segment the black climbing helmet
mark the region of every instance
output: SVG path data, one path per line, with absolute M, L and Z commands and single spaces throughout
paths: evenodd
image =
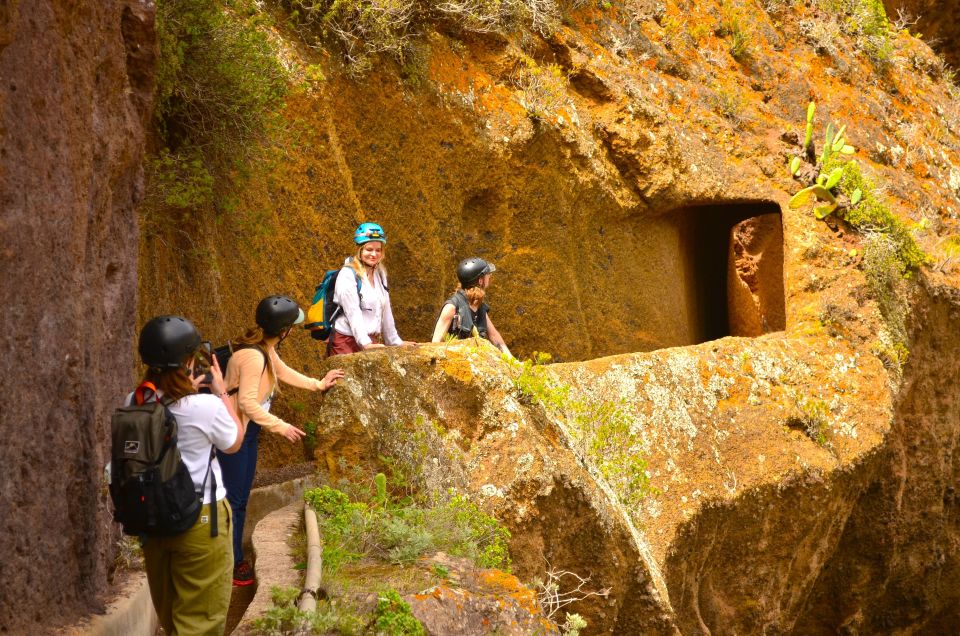
M 266 336 L 278 336 L 284 330 L 304 321 L 304 314 L 296 302 L 288 297 L 280 295 L 273 295 L 265 298 L 257 305 L 255 317 L 256 324 L 261 327 Z
M 492 264 L 478 257 L 471 257 L 461 261 L 457 267 L 456 271 L 457 277 L 461 285 L 465 289 L 470 288 L 476 284 L 482 276 L 496 271 L 496 267 Z
M 201 337 L 195 326 L 188 320 L 180 316 L 167 315 L 156 317 L 147 322 L 142 329 L 139 337 L 138 350 L 143 362 L 152 369 L 163 370 L 180 368 L 190 355 L 194 353 L 201 344 Z

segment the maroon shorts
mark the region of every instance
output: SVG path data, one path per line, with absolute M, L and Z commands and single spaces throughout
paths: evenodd
M 356 339 L 351 336 L 344 335 L 335 331 L 328 341 L 327 353 L 328 357 L 355 353 L 363 351 Z M 371 340 L 378 343 L 379 337 L 371 335 Z

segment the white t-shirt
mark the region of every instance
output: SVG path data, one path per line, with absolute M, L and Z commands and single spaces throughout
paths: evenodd
M 189 471 L 195 486 L 198 490 L 203 484 L 203 503 L 207 504 L 211 503 L 209 477 L 204 481 L 210 456 L 211 443 L 221 450 L 229 449 L 237 439 L 237 426 L 223 402 L 220 398 L 209 394 L 193 394 L 182 398 L 170 405 L 169 409 L 176 419 L 178 427 L 178 446 L 182 460 Z M 226 495 L 218 459 L 214 457 L 210 466 L 217 483 L 216 501 L 223 499 Z M 133 397 L 131 393 L 127 398 L 128 405 Z

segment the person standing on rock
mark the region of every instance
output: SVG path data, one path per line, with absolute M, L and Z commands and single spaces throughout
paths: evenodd
M 246 430 L 239 451 L 231 456 L 217 454 L 221 462 L 228 500 L 233 512 L 233 584 L 239 586 L 253 584 L 254 576 L 250 563 L 244 559 L 242 543 L 247 504 L 255 475 L 258 456 L 258 441 L 261 428 L 283 436 L 291 442 L 297 442 L 305 435 L 304 431 L 269 413 L 272 400 L 278 388 L 278 381 L 297 388 L 326 392 L 345 374 L 341 369 L 332 369 L 320 380 L 306 376 L 288 367 L 278 355 L 277 348 L 290 332 L 293 326 L 303 322 L 304 314 L 295 301 L 285 296 L 275 295 L 263 299 L 256 308 L 255 317 L 256 324 L 233 342 L 234 350 L 226 369 L 226 385 L 236 401 L 237 410 Z
M 384 261 L 387 238 L 380 224 L 367 222 L 360 224 L 354 234 L 354 241 L 357 247 L 356 254 L 347 260 L 337 276 L 334 292 L 334 301 L 342 308 L 334 323 L 334 330 L 328 343 L 327 354 L 331 356 L 354 353 L 386 346 L 413 345 L 415 342 L 403 341 L 397 333 L 391 306 Z
M 505 354 L 513 357 L 489 315 L 489 306 L 483 301 L 493 273 L 496 269 L 495 265 L 476 256 L 462 260 L 458 265 L 456 272 L 459 283 L 455 292 L 444 304 L 434 330 L 432 342 L 442 342 L 450 336 L 460 339 L 465 339 L 471 337 L 475 328 L 480 337 L 487 339 Z
M 147 322 L 140 333 L 138 351 L 148 369 L 140 388 L 128 398 L 128 403 L 144 401 L 144 388 L 169 404 L 168 408 L 177 421 L 177 447 L 197 491 L 203 493 L 202 508 L 196 523 L 184 533 L 167 537 L 142 537 L 143 552 L 150 593 L 160 624 L 167 635 L 223 634 L 231 595 L 230 574 L 233 561 L 233 551 L 230 539 L 231 516 L 218 458 L 234 453 L 240 448 L 244 435 L 244 426 L 229 399 L 224 380 L 215 357 L 203 355 L 200 335 L 191 322 L 179 316 L 159 316 Z M 208 384 L 211 394 L 200 394 L 197 390 L 204 377 L 193 378 L 193 371 L 199 355 L 211 364 Z M 204 487 L 212 478 L 217 486 L 213 497 L 210 487 Z M 217 457 L 211 457 L 211 445 L 217 449 Z

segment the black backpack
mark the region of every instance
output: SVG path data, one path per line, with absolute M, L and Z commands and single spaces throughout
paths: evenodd
M 196 490 L 188 469 L 182 460 L 177 444 L 177 423 L 165 400 L 158 399 L 155 386 L 145 383 L 136 389 L 132 404 L 116 409 L 111 422 L 112 446 L 110 494 L 114 505 L 114 520 L 121 523 L 125 534 L 159 537 L 173 536 L 187 531 L 197 522 L 202 506 L 202 492 L 210 476 L 211 501 L 216 501 L 216 479 L 210 467 L 216 451 L 212 445 L 206 473 L 200 492 Z M 217 505 L 211 507 L 211 536 L 217 536 Z
M 447 331 L 460 339 L 471 338 L 475 326 L 480 337 L 488 340 L 487 315 L 489 308 L 486 303 L 482 303 L 476 312 L 472 310 L 466 297 L 462 290 L 459 290 L 444 303 L 454 305 L 456 312 Z

